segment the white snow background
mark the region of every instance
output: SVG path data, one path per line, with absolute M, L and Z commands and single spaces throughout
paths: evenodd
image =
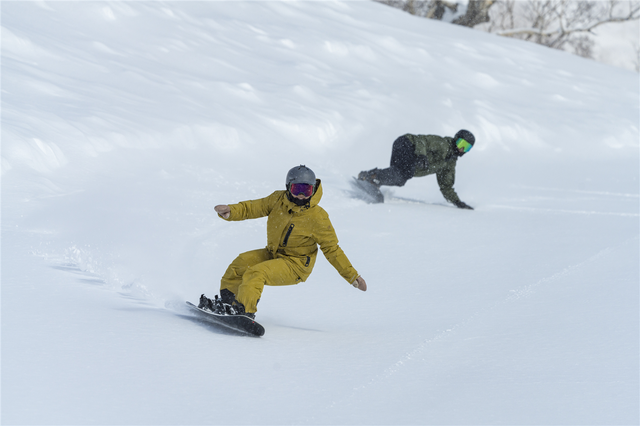
M 639 74 L 532 44 L 412 16 L 373 2 L 273 2 L 2 2 L 2 423 L 16 425 L 417 425 L 637 425 L 639 421 Z M 321 254 L 310 280 L 297 286 L 265 288 L 256 318 L 267 330 L 262 338 L 243 337 L 200 322 L 185 310 L 184 301 L 216 293 L 225 267 L 240 253 L 266 245 L 265 219 L 228 223 L 215 216 L 214 205 L 264 197 L 283 186 L 287 170 L 301 163 L 311 167 L 323 181 L 324 196 L 320 204 L 329 212 L 344 251 L 369 285 L 368 292 L 357 291 L 342 279 Z M 433 176 L 411 180 L 402 188 L 383 187 L 387 202 L 373 206 L 351 197 L 348 181 L 361 170 L 388 166 L 392 141 L 404 133 L 452 135 L 462 127 L 473 131 L 478 141 L 474 149 L 458 162 L 455 190 L 475 211 L 457 209 L 444 201 Z

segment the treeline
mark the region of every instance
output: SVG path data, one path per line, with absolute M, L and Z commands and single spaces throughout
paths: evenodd
M 373 0 L 400 9 L 412 14 L 430 19 L 443 20 L 455 24 L 480 29 L 503 36 L 516 38 L 533 42 L 553 48 L 565 50 L 587 58 L 593 58 L 595 29 L 603 24 L 624 22 L 640 19 L 640 1 L 620 0 L 581 1 L 575 0 L 473 0 L 463 1 L 427 0 Z M 640 43 L 636 42 L 634 46 L 637 58 L 635 58 L 636 71 L 640 71 Z

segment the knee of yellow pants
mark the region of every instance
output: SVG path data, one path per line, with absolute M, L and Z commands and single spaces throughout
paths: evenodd
M 257 311 L 257 304 L 263 291 L 265 285 L 278 286 L 292 285 L 300 282 L 300 277 L 283 258 L 266 261 L 249 268 L 243 276 L 242 282 L 239 286 L 236 296 L 237 300 L 243 304 L 247 312 L 254 313 Z
M 238 295 L 238 289 L 243 280 L 243 277 L 247 270 L 253 266 L 272 258 L 270 252 L 265 248 L 241 253 L 228 267 L 221 279 L 220 289 L 227 289 L 235 295 Z

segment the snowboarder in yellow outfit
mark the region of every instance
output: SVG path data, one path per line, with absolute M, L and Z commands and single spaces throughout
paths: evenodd
M 318 205 L 322 195 L 321 181 L 316 178 L 313 171 L 305 166 L 301 165 L 291 169 L 286 176 L 286 190 L 279 190 L 262 199 L 246 201 L 230 205 L 219 205 L 214 208 L 220 217 L 228 221 L 238 221 L 263 217 L 267 216 L 267 244 L 265 248 L 242 253 L 229 265 L 221 280 L 220 299 L 227 313 L 247 315 L 254 318 L 258 303 L 265 285 L 278 286 L 297 284 L 306 280 L 311 273 L 314 266 L 319 246 L 326 258 L 346 281 L 362 291 L 366 291 L 367 287 L 365 280 L 359 275 L 338 244 L 337 236 L 326 211 Z M 201 307 L 213 308 L 213 302 L 203 296 L 200 303 Z

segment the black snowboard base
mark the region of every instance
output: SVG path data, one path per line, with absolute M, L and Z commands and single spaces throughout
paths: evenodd
M 375 185 L 369 182 L 352 177 L 354 178 L 350 181 L 352 186 L 355 190 L 354 194 L 353 192 L 354 197 L 361 199 L 368 203 L 384 203 L 384 197 L 379 188 Z
M 264 335 L 265 331 L 264 327 L 248 316 L 240 315 L 222 315 L 214 313 L 210 311 L 199 308 L 187 300 L 186 305 L 201 318 L 207 322 L 222 326 L 235 331 L 257 337 L 260 337 Z

